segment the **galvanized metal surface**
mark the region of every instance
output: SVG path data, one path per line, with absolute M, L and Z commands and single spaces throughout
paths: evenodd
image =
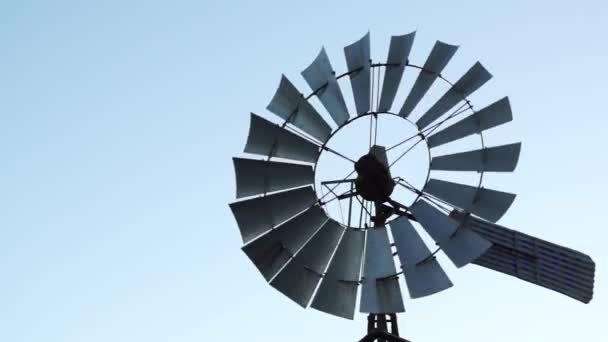
M 497 221 L 506 213 L 517 195 L 509 193 L 483 188 L 456 183 L 435 179 L 431 179 L 424 187 L 423 192 L 430 194 L 457 207 L 493 222 Z
M 353 282 L 359 282 L 361 277 L 361 268 L 363 257 L 366 231 L 362 230 L 347 229 L 341 241 L 327 272 L 327 276 L 334 279 Z
M 437 41 L 434 46 L 417 78 L 404 103 L 399 113 L 402 116 L 406 117 L 410 115 L 413 110 L 431 87 L 434 82 L 438 77 L 457 50 L 458 46 L 446 44 L 440 41 Z
M 319 146 L 314 144 L 307 140 L 294 134 L 279 126 L 252 113 L 249 134 L 244 152 L 267 156 L 277 157 L 313 163 L 317 161 Z
M 341 91 L 336 79 L 334 72 L 324 48 L 322 48 L 320 52 L 313 62 L 301 73 L 302 75 L 328 112 L 335 121 L 337 125 L 343 125 L 349 118 L 348 110 Z
M 395 245 L 402 268 L 407 269 L 415 267 L 417 264 L 426 259 L 432 254 L 411 223 L 407 218 L 402 216 L 391 222 L 390 226 Z
M 292 188 L 314 183 L 314 175 L 312 166 L 279 162 L 258 160 L 239 158 L 233 158 L 236 178 L 236 197 L 239 198 Z
M 416 219 L 430 236 L 439 244 L 445 243 L 454 234 L 458 227 L 458 222 L 451 219 L 424 199 L 418 199 L 410 208 L 410 210 Z
M 244 243 L 246 243 L 281 223 L 313 205 L 317 199 L 312 187 L 306 187 L 259 197 L 229 204 L 239 227 Z
M 512 119 L 512 113 L 508 97 L 505 97 L 500 100 L 488 106 L 442 130 L 435 133 L 427 138 L 427 143 L 430 149 L 468 136 L 474 134 L 487 130 L 511 121 Z
M 492 243 L 470 229 L 461 226 L 456 232 L 453 237 L 441 246 L 442 250 L 448 257 L 452 261 L 454 265 L 460 268 L 474 261 L 486 252 L 492 245 Z
M 404 217 L 400 217 L 391 223 L 391 231 L 395 244 L 408 289 L 411 298 L 418 298 L 426 296 L 442 291 L 451 287 L 452 283 L 435 258 L 431 256 L 431 252 L 419 235 L 408 219 Z
M 503 145 L 489 148 L 435 157 L 431 159 L 431 170 L 437 170 L 458 171 L 511 172 L 515 169 L 518 161 L 521 148 L 521 143 L 512 143 L 514 144 Z
M 370 69 L 371 63 L 370 58 L 370 35 L 369 32 L 356 42 L 344 48 L 344 51 L 348 70 L 353 72 L 349 74 L 350 79 L 353 92 L 353 96 L 355 103 L 357 114 L 364 114 L 370 110 Z
M 354 316 L 359 282 L 350 282 L 334 279 L 324 278 L 319 287 L 311 304 L 312 308 L 340 317 L 353 320 Z
M 261 212 L 269 212 L 261 202 L 242 206 L 243 201 L 231 204 L 244 239 L 248 233 L 250 243 L 243 248 L 267 280 L 273 278 L 273 285 L 302 306 L 307 305 L 324 272 L 325 266 L 330 265 L 313 301 L 313 307 L 343 317 L 352 318 L 357 294 L 357 283 L 361 254 L 357 261 L 355 243 L 347 243 L 351 232 L 332 234 L 334 242 L 326 262 L 310 244 L 322 233 L 326 217 L 317 206 L 291 219 L 275 229 L 268 231 L 276 222 L 274 213 L 271 220 L 253 218 Z M 444 237 L 439 245 L 458 267 L 476 258 L 475 263 L 525 280 L 565 294 L 586 303 L 592 298 L 595 263 L 584 254 L 469 216 L 457 214 L 442 228 L 423 224 L 424 228 Z M 268 109 L 322 143 L 313 143 L 252 114 L 252 127 L 245 152 L 316 163 L 320 145 L 331 135 L 326 121 L 310 120 L 308 116 L 298 117 L 304 112 L 319 114 L 301 95 L 289 80 L 284 77 Z M 399 242 L 392 223 L 393 235 L 410 295 L 414 298 L 431 294 L 449 288 L 452 284 L 413 228 L 407 233 L 407 243 Z M 310 184 L 310 175 L 301 165 L 297 165 L 301 173 L 286 170 L 293 164 L 271 162 L 264 166 L 258 161 L 235 159 L 237 178 L 237 196 L 247 196 Z M 506 211 L 515 195 L 484 189 L 474 192 L 475 188 L 460 184 L 432 180 L 424 191 L 484 218 L 495 221 Z M 431 170 L 508 172 L 516 167 L 521 143 L 432 158 Z M 508 98 L 504 98 L 427 138 L 429 147 L 435 147 L 500 125 L 513 120 Z M 307 80 L 326 108 L 334 107 L 330 113 L 336 122 L 346 123 L 349 118 L 344 101 L 325 51 L 323 49 L 313 64 L 301 74 L 309 73 Z M 365 274 L 361 304 L 361 312 L 400 312 L 403 308 L 398 281 L 392 260 L 392 271 L 384 277 L 369 278 Z M 458 47 L 438 42 L 423 67 L 418 78 L 400 112 L 404 117 L 410 114 L 438 77 L 444 79 L 440 74 Z M 489 73 L 479 64 L 464 75 L 418 122 L 420 128 L 426 127 L 489 79 Z M 389 110 L 398 88 L 413 40 L 413 33 L 399 38 L 412 35 L 408 48 L 405 38 L 394 50 L 403 52 L 392 57 L 393 44 L 392 40 L 387 65 L 374 63 L 374 67 L 386 67 L 379 110 Z M 354 86 L 361 72 L 367 70 L 368 88 L 370 67 L 355 67 L 355 61 L 362 62 L 366 37 L 345 49 L 349 71 L 337 78 L 350 76 L 356 99 L 360 86 Z M 378 268 L 368 265 L 378 258 L 366 254 L 365 271 Z M 279 219 L 287 214 L 283 212 L 286 201 L 281 199 Z M 313 235 L 309 242 L 293 260 L 293 255 Z M 337 242 L 341 241 L 333 260 L 329 260 Z M 362 111 L 362 103 L 356 103 L 358 114 Z M 315 194 L 308 204 L 312 205 L 316 199 Z M 308 219 L 299 218 L 310 212 Z M 383 251 L 392 252 L 389 245 Z
M 595 269 L 595 263 L 588 255 L 517 231 L 469 216 L 466 221 L 467 226 L 474 231 L 493 243 L 492 247 L 473 263 L 487 268 L 516 277 L 529 282 L 555 291 L 585 303 L 589 302 L 593 296 Z M 461 220 L 465 217 L 463 213 L 455 211 L 449 215 Z
M 397 36 L 392 36 L 391 38 L 384 76 L 380 100 L 379 109 L 380 112 L 390 111 L 400 84 L 405 68 L 408 62 L 409 55 L 414 42 L 416 31 L 405 35 Z
M 363 257 L 365 238 L 365 231 L 359 230 L 347 229 L 342 238 L 323 280 L 316 293 L 311 306 L 315 309 L 341 317 L 353 320 L 355 308 L 357 292 L 360 279 L 361 265 Z
M 274 229 L 265 234 L 241 248 L 262 274 L 268 282 L 295 254 L 329 219 L 324 211 L 317 204 Z
M 429 296 L 448 289 L 453 286 L 453 284 L 436 259 L 434 256 L 413 268 L 404 270 L 404 275 L 410 296 L 413 299 Z
M 330 219 L 322 227 L 292 260 L 286 265 L 269 284 L 303 307 L 307 306 L 317 286 L 344 231 L 344 229 L 336 222 Z
M 360 305 L 360 311 L 367 313 L 377 313 L 400 312 L 405 311 L 397 276 L 391 276 L 397 274 L 389 240 L 387 229 L 384 227 L 375 227 L 367 230 L 366 248 L 365 248 L 364 277 L 362 284 L 362 289 Z
M 428 110 L 422 116 L 416 123 L 419 129 L 423 129 L 451 109 L 457 104 L 462 101 L 493 77 L 478 61 L 462 77 Z
M 282 75 L 280 83 L 276 92 L 267 108 L 271 112 L 286 120 L 303 131 L 309 134 L 322 142 L 326 141 L 331 133 L 331 128 L 312 105 L 309 103 L 285 75 Z
M 419 199 L 410 209 L 416 219 L 429 234 L 438 244 L 455 266 L 461 267 L 471 262 L 484 253 L 491 245 L 491 243 L 469 229 L 465 226 L 461 226 L 460 222 L 450 217 L 431 205 L 425 199 Z

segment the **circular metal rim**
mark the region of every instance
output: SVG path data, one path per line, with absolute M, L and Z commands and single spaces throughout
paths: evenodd
M 360 115 L 356 115 L 333 130 L 330 135 L 319 147 L 319 152 L 313 167 L 313 190 L 317 198 L 317 202 L 331 220 L 331 217 L 317 195 L 316 178 L 316 171 L 319 159 L 323 149 L 332 137 L 345 126 L 361 117 L 377 114 L 389 114 L 399 116 L 413 124 L 411 120 L 398 114 L 389 111 L 375 112 L 371 111 Z M 432 158 L 430 149 L 426 140 L 426 135 L 423 135 L 429 157 L 429 165 L 425 182 L 423 189 L 427 185 L 430 178 L 431 167 L 430 166 Z M 433 71 L 426 69 L 422 66 L 411 64 L 408 60 L 404 66 L 404 72 L 408 67 L 422 71 L 433 73 Z M 349 75 L 358 71 L 360 69 L 354 69 L 336 76 L 337 81 Z M 370 69 L 378 68 L 382 67 L 393 66 L 392 64 L 382 63 L 371 63 Z M 466 96 L 462 96 L 462 99 L 473 113 L 472 114 L 476 113 L 473 106 Z M 477 188 L 478 193 L 482 186 L 484 169 L 479 172 L 479 179 Z M 326 85 L 323 85 L 304 98 L 307 100 L 316 95 Z M 478 133 L 480 138 L 481 150 L 485 149 L 485 140 L 483 135 L 483 131 Z M 438 73 L 437 77 L 451 86 L 455 84 Z M 335 221 L 342 226 L 348 229 L 355 229 L 364 230 L 368 228 L 358 228 L 344 225 L 336 220 Z M 462 208 L 466 214 L 470 213 L 469 208 Z M 419 200 L 422 194 L 418 194 L 414 202 Z M 289 118 L 283 123 L 283 127 L 289 123 Z M 440 247 L 430 256 L 434 256 L 441 248 Z M 387 224 L 393 221 L 394 219 L 386 223 Z
M 375 112 L 372 111 L 352 117 L 348 120 L 331 132 L 330 136 L 326 140 L 319 148 L 319 152 L 313 167 L 313 190 L 318 197 L 316 184 L 317 168 L 320 157 L 330 140 L 341 130 L 358 119 L 370 116 L 371 115 L 375 116 L 384 114 L 394 116 L 404 120 L 414 127 L 415 127 L 419 135 L 423 137 L 420 141 L 424 141 L 427 153 L 427 170 L 423 188 L 429 181 L 431 171 L 430 167 L 432 156 L 425 135 L 421 133 L 420 129 L 409 119 L 396 113 L 388 111 Z M 344 224 L 333 219 L 339 224 L 345 228 L 359 230 L 365 230 L 365 227 L 355 227 Z M 320 203 L 321 208 L 329 218 L 333 218 L 329 214 L 324 205 Z M 417 194 L 415 199 L 412 202 L 412 204 L 418 201 L 418 199 L 423 195 Z M 393 218 L 385 223 L 388 224 L 397 218 Z
M 404 66 L 404 70 L 408 67 L 414 68 L 422 71 L 436 73 L 423 67 L 409 63 L 408 59 Z M 345 124 L 340 125 L 333 131 L 325 142 L 317 141 L 317 144 L 320 143 L 319 147 L 326 145 L 327 141 L 351 119 L 349 119 Z M 426 262 L 430 259 L 435 258 L 437 253 L 442 249 L 439 245 L 428 257 L 418 263 L 419 264 Z M 401 64 L 395 64 L 379 63 L 373 64 L 370 59 L 371 68 L 393 66 L 401 66 Z M 473 115 L 476 113 L 473 106 L 466 96 L 461 96 L 462 100 L 467 104 Z M 324 212 L 325 210 L 321 204 L 321 200 L 316 195 L 316 185 L 313 179 L 313 190 L 317 199 L 313 206 L 318 204 Z M 477 188 L 477 192 L 481 189 L 484 175 L 484 169 L 479 172 L 479 180 Z M 359 70 L 355 69 L 336 76 L 336 81 Z M 480 138 L 481 148 L 483 151 L 485 148 L 485 143 L 483 131 L 478 132 Z M 316 169 L 322 149 L 320 149 L 318 156 L 314 163 L 313 176 L 316 179 Z M 436 76 L 451 86 L 455 85 L 439 73 Z M 304 98 L 307 100 L 318 93 L 324 86 L 322 86 Z M 281 126 L 281 128 L 285 128 L 290 122 L 291 117 L 288 117 Z M 426 141 L 426 137 L 424 134 L 424 139 L 427 144 L 427 149 L 429 153 L 429 164 L 432 159 L 430 155 L 430 149 Z M 429 165 L 425 187 L 428 183 L 430 176 L 430 167 Z M 463 209 L 465 214 L 470 214 L 470 208 Z M 398 276 L 404 272 L 402 271 L 388 277 Z M 272 150 L 267 157 L 269 161 L 272 157 Z M 396 115 L 397 114 L 386 111 L 388 112 L 381 112 L 384 113 Z M 420 198 L 422 194 L 419 194 L 416 201 Z M 374 114 L 371 112 L 367 113 L 367 115 Z M 354 119 L 358 118 L 360 115 L 357 115 Z M 294 126 L 297 131 L 298 129 Z

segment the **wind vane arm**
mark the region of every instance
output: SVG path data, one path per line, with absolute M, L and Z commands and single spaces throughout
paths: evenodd
M 509 275 L 563 294 L 584 303 L 589 303 L 593 296 L 595 269 L 595 263 L 588 255 L 514 230 L 473 217 L 469 216 L 464 223 L 478 234 L 490 241 L 493 245 L 487 252 L 477 259 L 473 263 L 483 267 Z M 454 211 L 449 215 L 454 217 L 463 216 L 461 212 Z

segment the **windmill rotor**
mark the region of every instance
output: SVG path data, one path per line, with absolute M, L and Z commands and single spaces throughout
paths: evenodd
M 520 142 L 486 147 L 484 133 L 513 120 L 509 99 L 504 97 L 477 110 L 468 98 L 490 80 L 493 75 L 478 61 L 453 83 L 441 75 L 459 48 L 437 40 L 422 66 L 409 61 L 416 33 L 391 37 L 387 59 L 379 64 L 371 60 L 370 32 L 344 49 L 347 71 L 337 75 L 324 48 L 301 73 L 312 92 L 306 97 L 282 74 L 277 90 L 266 108 L 282 122 L 278 124 L 251 112 L 249 133 L 244 151 L 248 156 L 234 158 L 237 201 L 230 204 L 244 243 L 242 249 L 270 285 L 299 305 L 352 320 L 358 304 L 359 312 L 370 314 L 370 329 L 388 333 L 387 318 L 396 327 L 396 319 L 384 316 L 405 311 L 399 278 L 404 277 L 408 295 L 413 299 L 432 295 L 454 286 L 436 257 L 440 251 L 458 268 L 473 264 L 518 278 L 586 303 L 592 300 L 595 264 L 587 255 L 496 224 L 514 202 L 516 194 L 483 187 L 484 173 L 514 172 L 522 149 Z M 355 138 L 365 149 L 354 156 L 332 145 L 337 136 L 355 126 L 369 121 L 369 133 Z M 388 144 L 378 141 L 378 122 L 384 118 L 398 120 L 411 129 L 411 135 L 397 137 Z M 407 164 L 411 168 L 422 168 L 420 184 L 413 184 L 397 170 L 395 165 L 416 148 L 426 161 Z M 319 159 L 325 153 L 348 165 L 343 177 L 319 179 Z M 478 144 L 466 150 L 439 155 L 434 152 L 458 141 L 473 141 L 477 136 Z M 425 110 L 422 103 L 438 82 L 448 89 Z M 397 101 L 407 69 L 417 74 L 402 103 Z M 350 110 L 339 80 L 349 78 L 354 111 Z M 458 178 L 437 177 L 438 171 L 443 175 L 466 174 L 476 176 L 474 184 L 461 183 Z M 434 240 L 436 246 L 428 246 L 421 233 Z M 314 96 L 323 108 L 315 108 L 311 101 Z M 411 202 L 401 198 L 404 192 L 409 194 Z M 329 209 L 335 203 L 339 209 Z

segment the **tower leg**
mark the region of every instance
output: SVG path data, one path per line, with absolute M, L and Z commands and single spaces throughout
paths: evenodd
M 397 316 L 394 312 L 389 314 L 368 314 L 368 334 L 359 342 L 409 342 L 409 341 L 399 337 Z

